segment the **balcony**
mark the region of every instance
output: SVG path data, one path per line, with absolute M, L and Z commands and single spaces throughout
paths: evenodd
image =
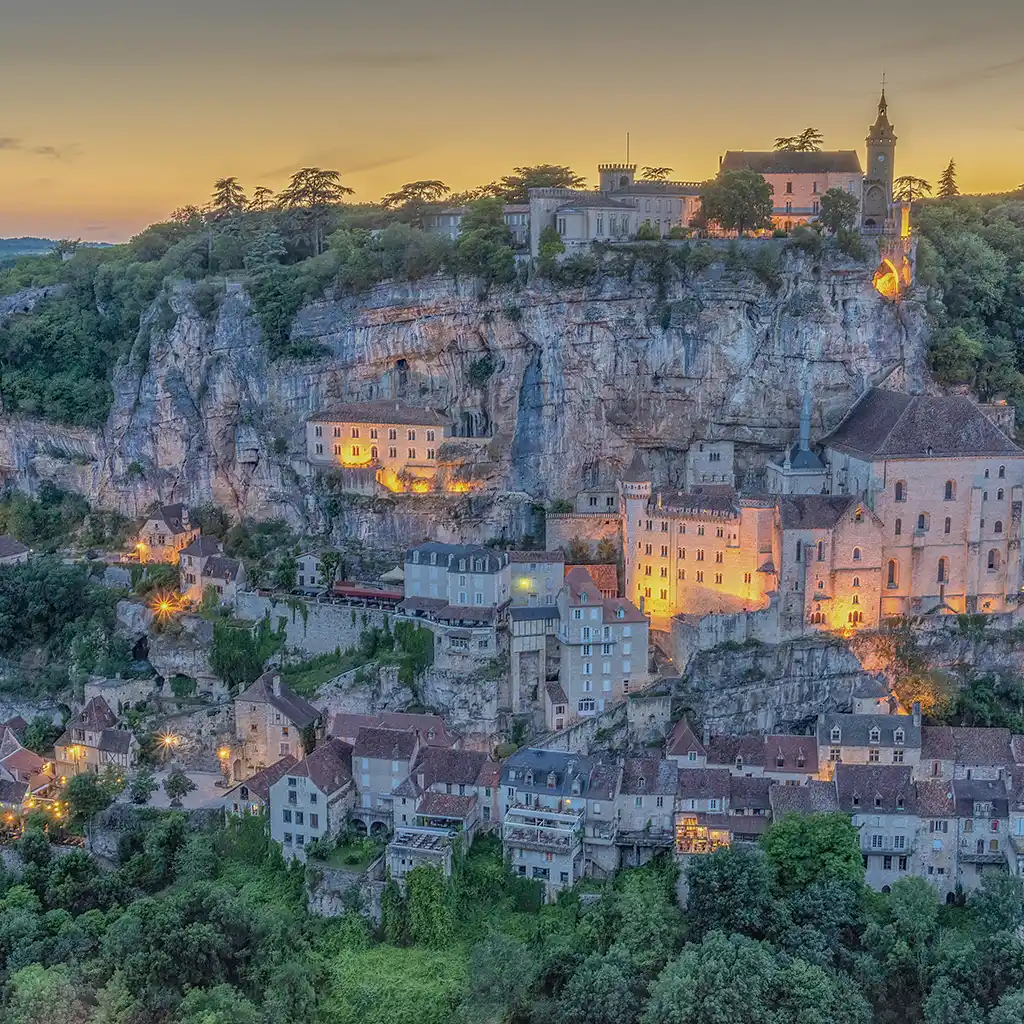
M 506 813 L 502 828 L 503 844 L 545 851 L 567 853 L 579 847 L 582 841 L 584 812 L 564 812 L 543 811 L 520 806 L 512 806 Z

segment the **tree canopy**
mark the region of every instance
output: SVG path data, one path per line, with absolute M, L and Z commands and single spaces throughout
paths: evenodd
M 722 171 L 717 178 L 706 183 L 702 191 L 702 213 L 710 221 L 716 221 L 724 230 L 735 230 L 741 235 L 748 230 L 756 230 L 770 225 L 773 207 L 772 196 L 772 187 L 759 173 L 749 170 Z

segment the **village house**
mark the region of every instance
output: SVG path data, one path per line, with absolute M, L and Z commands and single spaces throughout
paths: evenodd
M 375 401 L 340 404 L 308 417 L 306 425 L 306 448 L 308 462 L 314 467 L 368 470 L 379 484 L 391 492 L 425 493 L 431 489 L 438 470 L 438 450 L 444 441 L 448 420 L 431 410 L 409 406 L 397 402 Z
M 290 755 L 286 755 L 273 764 L 265 768 L 229 789 L 222 799 L 227 813 L 240 816 L 247 814 L 265 814 L 269 804 L 270 787 L 298 764 L 298 760 Z
M 222 555 L 222 543 L 211 537 L 199 536 L 180 552 L 181 594 L 194 604 L 200 604 L 207 590 L 211 586 L 222 604 L 233 604 L 245 579 L 245 572 L 241 561 Z
M 30 549 L 12 537 L 6 534 L 0 536 L 0 565 L 13 565 L 27 562 L 30 554 Z
M 352 813 L 354 826 L 360 831 L 371 835 L 386 834 L 394 825 L 394 793 L 409 776 L 423 744 L 417 731 L 364 727 L 359 730 L 354 744 L 352 761 L 357 797 Z
M 546 900 L 553 900 L 561 890 L 573 886 L 584 873 L 583 837 L 590 778 L 594 763 L 588 758 L 571 753 L 525 748 L 516 752 L 503 763 L 501 774 L 501 799 L 502 839 L 504 856 L 514 874 L 543 882 Z
M 180 552 L 200 536 L 199 528 L 191 523 L 189 510 L 183 503 L 160 506 L 142 527 L 135 543 L 132 554 L 140 563 L 159 562 L 178 564 Z
M 117 718 L 103 697 L 95 697 L 88 701 L 81 712 L 69 721 L 65 730 L 55 743 L 55 775 L 60 785 L 64 785 L 69 778 L 84 772 L 100 773 L 112 765 L 129 771 L 137 764 L 139 744 L 132 732 L 119 727 Z
M 556 637 L 559 623 L 556 598 L 561 588 L 564 574 L 564 558 L 561 553 L 545 551 L 509 551 L 511 604 L 509 608 L 510 646 L 510 685 L 509 708 L 514 713 L 524 713 L 542 701 L 541 688 L 549 686 L 557 680 L 558 662 Z M 545 721 L 552 720 L 546 713 Z
M 615 598 L 620 596 L 617 565 L 610 563 L 588 563 L 579 565 L 565 564 L 563 573 L 567 576 L 576 569 L 581 569 L 589 575 L 603 598 Z
M 728 769 L 690 767 L 687 761 L 679 770 L 678 777 L 676 827 L 676 850 L 679 855 L 705 854 L 732 843 L 730 807 L 731 774 Z
M 235 699 L 235 742 L 232 754 L 232 780 L 243 781 L 289 755 L 301 760 L 306 756 L 307 746 L 322 733 L 322 713 L 283 682 L 279 671 L 271 670 L 264 673 Z
M 734 470 L 735 450 L 734 442 L 723 440 L 699 440 L 691 444 L 686 453 L 685 468 L 685 487 L 687 492 L 693 492 L 702 485 L 715 484 L 731 487 L 735 487 L 735 474 Z
M 915 704 L 911 715 L 882 714 L 857 714 L 829 712 L 819 714 L 816 727 L 817 755 L 822 777 L 827 778 L 839 764 L 856 765 L 896 765 L 908 767 L 916 773 L 921 762 L 922 744 L 922 725 L 920 704 Z
M 577 567 L 566 577 L 564 586 L 558 594 L 560 663 L 559 682 L 567 700 L 570 718 L 586 717 L 600 712 L 630 693 L 644 687 L 648 681 L 648 620 L 631 602 L 620 598 L 604 598 L 589 574 Z
M 372 728 L 416 732 L 421 742 L 429 747 L 436 746 L 449 749 L 460 749 L 463 741 L 461 736 L 449 728 L 443 717 L 437 715 L 403 712 L 385 712 L 370 714 L 360 714 L 348 712 L 337 712 L 330 721 L 329 735 L 339 737 L 354 747 L 360 728 Z
M 297 586 L 300 590 L 315 591 L 330 589 L 334 582 L 333 578 L 326 578 L 321 560 L 326 551 L 313 551 L 302 553 L 296 557 L 297 568 L 296 573 L 296 580 Z
M 269 796 L 271 838 L 281 845 L 284 856 L 305 859 L 305 848 L 315 840 L 334 837 L 343 829 L 355 797 L 352 773 L 352 748 L 341 740 L 333 738 L 323 742 L 270 785 Z
M 20 792 L 20 804 L 50 796 L 54 786 L 54 764 L 23 746 L 14 730 L 9 725 L 0 727 L 0 784 L 6 783 L 7 801 L 0 797 L 0 804 L 19 802 L 14 799 Z
M 708 754 L 704 743 L 694 732 L 687 718 L 680 718 L 674 725 L 666 740 L 665 749 L 665 756 L 676 763 L 677 767 L 702 768 L 707 766 Z
M 1015 866 L 1015 854 L 1009 841 L 1010 833 L 1009 814 L 1010 798 L 1005 780 L 985 780 L 961 778 L 952 780 L 951 786 L 957 821 L 957 886 L 967 892 L 979 886 L 985 872 L 1007 870 L 1008 865 Z

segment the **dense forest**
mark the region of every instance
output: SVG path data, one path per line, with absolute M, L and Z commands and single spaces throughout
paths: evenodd
M 2 1016 L 7 1024 L 533 1024 L 949 1024 L 1018 1024 L 1024 1017 L 1024 885 L 1009 876 L 993 876 L 963 904 L 942 906 L 925 880 L 907 877 L 884 896 L 865 889 L 855 830 L 841 816 L 789 817 L 771 827 L 761 851 L 724 850 L 693 861 L 686 873 L 684 908 L 677 903 L 677 867 L 669 860 L 619 874 L 612 882 L 586 881 L 552 905 L 540 907 L 536 885 L 508 874 L 494 839 L 480 839 L 449 880 L 427 867 L 410 873 L 405 893 L 387 883 L 380 929 L 369 927 L 354 891 L 341 918 L 315 919 L 304 908 L 307 870 L 315 884 L 317 868 L 285 863 L 256 818 L 197 830 L 180 813 L 145 811 L 121 817 L 117 866 L 103 865 L 81 850 L 57 856 L 40 827 L 29 827 L 16 845 L 24 865 L 18 877 L 0 876 L 0 966 L 4 984 Z

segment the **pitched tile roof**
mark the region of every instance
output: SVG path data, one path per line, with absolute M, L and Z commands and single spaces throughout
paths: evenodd
M 603 598 L 596 584 L 584 566 L 577 566 L 568 569 L 565 576 L 565 585 L 568 591 L 569 604 L 574 606 L 581 605 L 602 606 Z
M 27 783 L 4 779 L 0 779 L 0 803 L 14 805 L 21 805 L 25 799 L 28 789 Z
M 172 533 L 177 534 L 188 532 L 191 527 L 185 525 L 185 521 L 189 518 L 185 504 L 180 503 L 160 506 L 151 518 L 164 522 Z
M 921 760 L 946 760 L 953 761 L 956 754 L 952 726 L 923 726 L 921 731 L 922 735 L 921 746 Z
M 615 764 L 601 763 L 595 766 L 591 774 L 590 783 L 589 799 L 601 801 L 612 801 L 619 791 L 623 770 L 621 766 Z
M 322 713 L 301 696 L 294 693 L 288 685 L 281 679 L 279 671 L 272 670 L 262 674 L 243 692 L 235 699 L 236 705 L 241 702 L 268 703 L 281 713 L 298 728 L 305 728 L 315 723 Z
M 915 725 L 913 715 L 826 713 L 819 717 L 817 727 L 817 742 L 820 747 L 832 745 L 892 747 L 898 746 L 908 749 L 920 748 L 921 742 L 921 725 Z M 832 742 L 831 733 L 834 726 L 840 729 L 841 739 Z M 897 743 L 895 733 L 903 732 L 903 743 Z M 871 740 L 872 729 L 878 729 L 878 740 Z
M 622 477 L 623 482 L 631 483 L 648 482 L 652 479 L 650 472 L 646 467 L 641 452 L 638 448 L 634 453 L 633 457 L 628 467 Z
M 130 751 L 133 735 L 130 731 L 121 729 L 111 729 L 102 731 L 97 749 L 118 754 L 126 754 Z
M 545 689 L 552 704 L 567 704 L 568 699 L 564 689 L 558 681 L 547 682 Z
M 526 792 L 565 796 L 587 796 L 590 776 L 596 763 L 590 758 L 573 753 L 536 748 L 522 748 L 507 758 L 502 767 L 502 783 Z M 574 795 L 572 791 L 574 783 L 578 784 L 579 792 Z M 533 781 L 528 783 L 528 773 L 532 773 Z M 549 785 L 549 777 L 553 777 L 553 785 Z
M 366 727 L 359 729 L 354 747 L 354 756 L 385 760 L 409 760 L 416 750 L 417 739 L 415 733 L 405 730 Z
M 477 786 L 494 789 L 500 786 L 501 776 L 501 764 L 495 761 L 487 760 L 482 765 L 476 782 Z
M 577 569 L 581 569 L 587 573 L 600 591 L 605 594 L 617 595 L 619 590 L 617 567 L 612 564 L 601 563 L 599 564 L 565 565 L 565 575 Z
M 838 811 L 839 806 L 834 782 L 822 782 L 811 780 L 798 786 L 773 785 L 769 791 L 769 798 L 774 819 L 790 813 L 808 814 L 833 812 Z
M 720 171 L 751 170 L 761 174 L 785 174 L 838 173 L 861 174 L 862 170 L 857 151 L 830 151 L 808 152 L 773 151 L 727 151 L 722 159 Z
M 238 560 L 228 557 L 214 556 L 209 558 L 202 572 L 203 577 L 232 581 L 237 578 L 241 569 L 241 564 Z
M 916 797 L 910 766 L 837 764 L 835 771 L 835 782 L 840 808 L 846 812 L 870 814 L 875 813 L 914 813 Z
M 711 736 L 706 747 L 708 766 L 734 767 L 740 757 L 744 766 L 763 766 L 765 762 L 765 741 L 763 737 L 755 735 L 729 736 Z
M 450 421 L 433 410 L 409 406 L 401 403 L 381 401 L 339 403 L 309 417 L 307 422 L 335 423 L 364 423 L 381 425 L 436 426 L 445 426 Z
M 776 784 L 773 780 L 763 777 L 754 777 L 732 776 L 730 780 L 730 808 L 734 810 L 740 808 L 769 809 L 770 805 L 769 791 Z
M 593 192 L 578 192 L 566 202 L 556 208 L 560 212 L 581 208 L 592 208 L 617 210 L 621 209 L 630 210 L 636 209 L 630 204 L 612 199 L 601 193 Z
M 564 556 L 561 552 L 549 551 L 511 550 L 508 553 L 510 562 L 515 564 L 528 563 L 543 563 L 554 564 L 564 562 Z
M 476 795 L 460 795 L 429 792 L 424 794 L 417 805 L 416 812 L 423 815 L 463 819 L 470 815 L 476 803 Z
M 28 552 L 29 548 L 10 536 L 5 534 L 0 536 L 0 558 L 9 558 L 19 556 Z
M 351 766 L 352 746 L 339 739 L 333 738 L 319 745 L 309 754 L 295 765 L 290 774 L 307 777 L 324 793 L 330 795 L 352 782 Z
M 290 755 L 285 755 L 281 759 L 233 787 L 225 796 L 229 796 L 243 788 L 255 795 L 264 802 L 268 801 L 270 787 L 299 763 L 296 758 Z
M 456 545 L 429 541 L 408 549 L 405 555 L 405 563 L 409 564 L 446 566 L 449 573 L 454 574 L 469 572 L 482 573 L 496 573 L 506 566 L 509 560 L 508 553 L 480 545 Z M 480 562 L 479 567 L 473 565 L 471 560 Z M 435 556 L 435 563 L 430 562 L 430 555 Z M 460 568 L 460 564 L 464 559 L 467 564 Z
M 672 761 L 656 756 L 629 757 L 624 760 L 621 789 L 622 793 L 628 795 L 667 795 L 676 793 L 678 786 L 678 766 Z
M 604 599 L 603 604 L 605 612 L 604 621 L 609 622 L 613 620 L 631 623 L 646 623 L 648 620 L 646 615 L 627 599 L 615 597 Z
M 955 760 L 958 765 L 967 766 L 1008 766 L 1014 761 L 1011 749 L 1011 734 L 1008 729 L 998 728 L 954 727 L 952 733 Z
M 951 817 L 955 815 L 955 807 L 953 798 L 952 783 L 938 780 L 934 781 L 924 781 L 916 783 L 916 801 L 917 813 L 920 817 L 928 818 Z
M 686 718 L 681 718 L 676 722 L 671 731 L 666 742 L 666 756 L 685 757 L 692 750 L 696 751 L 699 756 L 706 756 L 706 749 L 691 728 Z
M 870 389 L 839 425 L 822 442 L 825 446 L 869 460 L 889 458 L 1019 456 L 1024 454 L 970 399 L 963 396 L 910 396 L 880 389 Z
M 680 798 L 693 799 L 724 798 L 729 795 L 731 775 L 729 769 L 687 768 L 678 768 L 677 793 Z
M 953 780 L 952 788 L 957 815 L 963 817 L 973 817 L 975 803 L 991 803 L 994 816 L 998 818 L 1006 818 L 1010 801 L 1003 781 L 963 780 Z
M 412 772 L 418 777 L 423 775 L 422 785 L 426 788 L 438 783 L 475 785 L 483 765 L 488 760 L 487 753 L 427 746 L 422 752 Z
M 68 724 L 81 728 L 98 731 L 113 728 L 117 723 L 117 718 L 111 710 L 104 697 L 98 696 L 91 699 L 85 706 L 80 714 Z
M 815 737 L 795 735 L 769 735 L 764 737 L 764 769 L 766 773 L 781 772 L 804 772 L 814 775 L 818 770 L 818 751 Z
M 461 745 L 462 738 L 448 727 L 444 719 L 437 715 L 402 712 L 381 712 L 374 714 L 361 714 L 340 712 L 334 715 L 330 725 L 330 733 L 353 744 L 361 728 L 377 728 L 419 732 L 421 740 L 428 745 L 453 748 Z
M 215 537 L 200 535 L 179 553 L 184 556 L 207 557 L 219 554 L 222 549 L 221 544 Z

